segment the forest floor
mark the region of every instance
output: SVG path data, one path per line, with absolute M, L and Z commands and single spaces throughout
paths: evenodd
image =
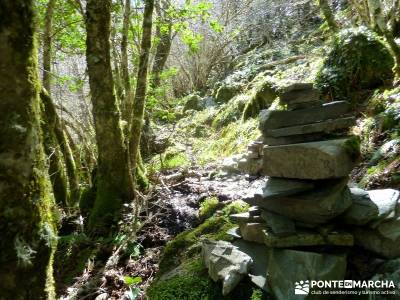
M 257 177 L 240 174 L 232 175 L 221 175 L 217 173 L 218 165 L 209 165 L 205 167 L 179 168 L 167 170 L 157 173 L 153 179 L 157 183 L 147 196 L 147 202 L 141 216 L 147 220 L 136 234 L 137 253 L 127 257 L 119 257 L 119 248 L 115 247 L 112 252 L 113 254 L 106 259 L 89 263 L 81 275 L 75 278 L 73 285 L 64 289 L 62 299 L 111 299 L 143 299 L 143 293 L 154 279 L 158 271 L 158 265 L 162 256 L 164 246 L 181 232 L 194 228 L 202 222 L 199 212 L 204 200 L 212 198 L 218 199 L 218 204 L 221 208 L 232 202 L 239 200 L 249 193 L 254 193 L 264 182 L 263 177 Z

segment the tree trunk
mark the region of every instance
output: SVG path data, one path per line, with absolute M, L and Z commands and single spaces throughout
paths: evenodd
M 337 23 L 335 20 L 334 15 L 329 5 L 329 4 L 328 0 L 318 0 L 318 4 L 320 8 L 322 14 L 329 27 L 330 30 L 335 33 L 336 32 L 340 29 L 339 28 Z
M 156 10 L 160 19 L 160 22 L 167 23 L 167 28 L 168 28 L 166 32 L 162 31 L 160 24 L 157 24 L 156 29 L 156 36 L 159 40 L 157 46 L 153 65 L 151 75 L 152 73 L 151 88 L 155 88 L 159 86 L 160 82 L 160 76 L 163 71 L 165 67 L 166 62 L 170 52 L 172 41 L 172 25 L 168 19 L 167 21 L 163 14 L 162 10 L 166 10 L 170 7 L 166 4 L 167 6 L 163 9 L 156 4 Z
M 56 201 L 61 207 L 68 207 L 69 203 L 68 178 L 64 164 L 64 158 L 57 139 L 55 131 L 56 123 L 56 117 L 50 112 L 56 112 L 50 110 L 48 107 L 51 100 L 46 91 L 42 90 L 40 95 L 43 106 L 42 113 L 42 128 L 44 140 L 44 146 L 46 155 L 49 162 L 49 174 L 53 189 L 53 193 Z
M 124 146 L 123 135 L 120 125 L 120 112 L 117 105 L 117 100 L 114 93 L 114 86 L 110 58 L 110 18 L 111 0 L 88 0 L 86 22 L 87 38 L 86 42 L 87 48 L 86 52 L 93 109 L 93 113 L 98 151 L 98 161 L 97 190 L 95 203 L 89 219 L 89 230 L 95 234 L 105 235 L 110 232 L 110 226 L 117 225 L 122 207 L 131 198 L 127 163 L 126 150 Z
M 395 39 L 390 33 L 386 33 L 385 36 L 385 38 L 388 44 L 395 62 L 395 64 L 393 68 L 393 71 L 395 79 L 395 84 L 396 84 L 400 83 L 400 48 L 399 44 L 396 43 Z
M 45 26 L 43 36 L 43 75 L 42 79 L 43 83 L 43 87 L 47 90 L 50 96 L 51 92 L 51 70 L 52 48 L 52 27 L 54 8 L 55 4 L 55 0 L 49 0 L 46 11 L 45 18 Z
M 132 173 L 136 175 L 139 156 L 139 150 L 141 134 L 143 123 L 145 104 L 147 85 L 147 78 L 149 58 L 151 47 L 151 42 L 152 20 L 154 5 L 154 0 L 146 0 L 143 19 L 143 31 L 141 45 L 141 53 L 139 61 L 139 67 L 137 77 L 137 83 L 131 121 L 130 139 L 129 144 L 130 158 Z
M 53 218 L 54 200 L 50 191 L 50 183 L 48 179 L 40 127 L 40 111 L 37 49 L 35 47 L 34 5 L 32 0 L 1 0 L 0 5 L 0 129 L 2 138 L 0 140 L 0 230 L 1 234 L 0 245 L 0 299 L 55 299 L 53 284 L 52 267 L 53 254 L 56 246 L 56 225 Z
M 130 5 L 131 0 L 125 0 L 125 7 L 123 19 L 122 35 L 121 48 L 121 66 L 122 78 L 124 89 L 124 96 L 122 100 L 122 118 L 125 120 L 129 120 L 129 116 L 132 108 L 132 100 L 133 102 L 132 96 L 130 80 L 128 64 L 128 37 L 130 22 L 129 23 L 130 14 L 131 10 Z

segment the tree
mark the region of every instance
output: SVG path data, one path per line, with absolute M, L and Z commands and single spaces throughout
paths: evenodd
M 154 4 L 154 0 L 146 0 L 143 18 L 143 23 L 142 27 L 143 29 L 141 45 L 141 54 L 140 54 L 136 89 L 132 112 L 131 123 L 129 147 L 131 173 L 136 174 L 138 166 L 140 141 L 143 124 L 145 105 L 147 86 L 147 79 L 149 59 L 151 47 L 152 23 Z
M 395 61 L 395 64 L 393 68 L 393 72 L 395 76 L 395 82 L 400 82 L 400 46 L 395 40 L 397 25 L 400 13 L 400 0 L 392 0 L 390 5 L 381 0 L 350 0 L 351 4 L 358 14 L 358 15 L 363 23 L 385 39 Z
M 52 212 L 54 205 L 54 200 L 51 194 L 46 167 L 40 127 L 40 108 L 39 93 L 40 87 L 37 69 L 38 64 L 37 53 L 35 46 L 35 31 L 33 5 L 33 0 L 2 0 L 0 4 L 0 122 L 0 131 L 2 135 L 0 142 L 0 225 L 1 238 L 0 243 L 0 299 L 54 299 L 52 268 L 52 259 L 56 244 L 56 227 Z
M 45 22 L 43 36 L 43 75 L 42 79 L 43 83 L 43 87 L 46 89 L 49 94 L 51 94 L 51 69 L 52 49 L 53 21 L 53 17 L 55 5 L 56 0 L 49 0 L 47 5 L 45 17 Z
M 123 134 L 120 124 L 121 119 L 116 97 L 114 93 L 114 85 L 110 60 L 110 22 L 111 0 L 89 0 L 87 4 L 86 21 L 87 36 L 86 41 L 86 53 L 95 128 L 98 153 L 97 189 L 95 203 L 89 219 L 89 230 L 97 234 L 106 234 L 111 226 L 117 224 L 123 204 L 129 201 L 131 197 L 126 151 Z
M 328 0 L 318 0 L 318 4 L 320 8 L 322 14 L 329 27 L 330 30 L 335 33 L 336 32 L 339 30 L 339 27 L 335 20 L 334 15 L 329 5 L 329 4 Z

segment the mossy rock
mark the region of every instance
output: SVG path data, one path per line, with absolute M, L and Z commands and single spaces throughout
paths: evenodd
M 246 105 L 251 99 L 251 95 L 244 94 L 240 94 L 226 104 L 222 105 L 220 109 L 217 113 L 211 125 L 213 129 L 217 130 L 222 128 L 233 122 L 240 120 L 242 116 L 243 111 Z
M 223 85 L 219 87 L 215 95 L 215 99 L 218 104 L 223 104 L 228 102 L 229 101 L 238 94 L 240 93 L 241 89 L 242 88 L 238 85 L 223 84 Z
M 361 90 L 377 88 L 393 76 L 392 69 L 394 61 L 389 51 L 378 37 L 366 29 L 362 27 L 355 29 L 342 31 L 334 38 L 334 42 L 332 48 L 324 62 L 316 77 L 316 85 L 324 95 L 332 100 L 348 100 L 357 101 Z M 359 100 L 364 100 L 363 97 Z
M 191 94 L 184 98 L 185 103 L 184 105 L 183 112 L 185 112 L 189 110 L 193 110 L 198 111 L 202 110 L 201 102 L 202 100 L 200 96 L 195 94 Z

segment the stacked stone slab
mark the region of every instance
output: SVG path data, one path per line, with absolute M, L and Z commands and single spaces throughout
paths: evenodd
M 272 293 L 276 299 L 295 299 L 291 285 L 296 281 L 309 279 L 326 280 L 343 280 L 346 268 L 346 251 L 340 251 L 356 244 L 387 258 L 400 257 L 400 192 L 392 190 L 365 191 L 348 187 L 348 177 L 353 168 L 358 151 L 355 137 L 347 135 L 349 129 L 355 122 L 355 118 L 350 115 L 350 105 L 344 101 L 322 104 L 319 100 L 319 93 L 309 84 L 300 83 L 292 85 L 283 90 L 280 97 L 281 103 L 286 106 L 285 110 L 265 110 L 260 113 L 260 127 L 263 137 L 263 174 L 268 176 L 264 188 L 243 200 L 253 206 L 248 212 L 230 216 L 240 227 L 229 232 L 244 242 L 244 251 L 251 255 L 253 246 L 245 246 L 249 242 L 265 245 L 269 263 L 264 266 L 268 271 L 262 276 L 255 276 L 253 282 Z M 253 258 L 255 266 L 261 260 L 259 251 L 258 256 Z M 331 254 L 331 249 L 338 249 L 335 254 Z M 279 270 L 286 270 L 282 275 Z M 303 299 L 310 299 L 306 295 Z

